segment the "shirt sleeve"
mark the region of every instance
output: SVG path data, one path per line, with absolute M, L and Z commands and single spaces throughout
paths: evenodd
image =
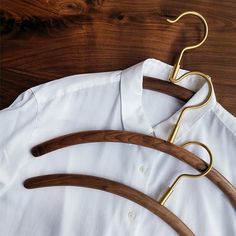
M 32 134 L 35 126 L 37 113 L 37 102 L 35 97 L 31 89 L 29 89 L 18 96 L 16 100 L 7 108 L 0 111 L 0 176 L 0 194 L 6 186 L 14 177 L 17 173 L 17 169 L 28 161 L 30 157 L 30 144 L 32 140 Z

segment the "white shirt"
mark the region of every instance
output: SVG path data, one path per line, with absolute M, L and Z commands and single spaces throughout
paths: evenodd
M 90 236 L 113 236 L 120 235 L 128 236 L 177 235 L 167 224 L 147 210 L 133 202 L 115 195 L 97 190 L 75 187 L 56 187 L 28 190 L 21 185 L 26 178 L 45 174 L 64 173 L 87 174 L 106 178 L 123 183 L 137 189 L 157 200 L 180 173 L 197 173 L 191 167 L 166 154 L 141 146 L 117 143 L 92 143 L 72 146 L 49 153 L 43 157 L 34 158 L 29 151 L 33 146 L 55 137 L 78 131 L 107 129 L 128 130 L 156 136 L 166 140 L 184 104 L 176 98 L 160 93 L 142 89 L 143 75 L 167 80 L 172 67 L 156 59 L 148 59 L 127 69 L 109 72 L 74 75 L 34 87 L 21 94 L 12 105 L 0 112 L 0 236 L 65 236 L 69 235 Z M 212 183 L 205 177 L 197 179 L 187 179 L 180 181 L 165 206 L 178 216 L 197 236 L 236 235 L 236 213 L 227 197 Z M 195 140 L 207 144 L 214 154 L 214 167 L 235 186 L 236 182 L 236 137 L 236 120 L 216 101 L 215 94 L 204 108 L 186 112 L 175 142 L 178 146 L 187 141 Z M 186 105 L 192 105 L 204 100 L 209 88 L 197 75 L 183 81 L 179 84 L 196 92 Z M 190 146 L 189 150 L 207 161 L 209 158 L 204 150 L 196 146 Z M 179 76 L 187 71 L 180 69 Z

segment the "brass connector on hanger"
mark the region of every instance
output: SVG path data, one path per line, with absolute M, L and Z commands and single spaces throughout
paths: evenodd
M 176 80 L 179 82 L 185 78 L 191 75 L 198 75 L 205 79 L 208 85 L 208 92 L 207 96 L 205 100 L 196 105 L 188 106 L 184 107 L 180 113 L 180 114 L 176 123 L 168 139 L 169 142 L 174 143 L 174 141 L 177 135 L 178 131 L 180 127 L 180 124 L 184 114 L 188 110 L 198 109 L 206 105 L 209 101 L 213 93 L 213 86 L 211 81 L 210 76 L 200 72 L 192 71 L 194 72 L 190 72 L 186 73 Z
M 185 177 L 194 178 L 202 177 L 208 174 L 212 168 L 213 164 L 213 156 L 210 150 L 207 146 L 202 143 L 195 141 L 191 141 L 187 142 L 180 146 L 184 147 L 189 145 L 194 144 L 198 145 L 202 147 L 207 151 L 209 155 L 210 161 L 206 170 L 199 174 L 194 175 L 192 174 L 183 174 L 179 175 L 173 183 L 168 189 L 162 196 L 159 201 L 160 204 L 163 205 L 164 205 L 174 190 L 174 189 L 181 178 Z

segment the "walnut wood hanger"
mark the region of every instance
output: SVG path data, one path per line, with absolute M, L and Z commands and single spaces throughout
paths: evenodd
M 28 179 L 24 182 L 24 186 L 28 189 L 40 188 L 41 187 L 64 186 L 76 186 L 89 188 L 96 189 L 108 192 L 123 197 L 132 201 L 142 206 L 150 211 L 159 217 L 175 230 L 179 235 L 188 236 L 194 235 L 192 231 L 175 215 L 165 207 L 157 202 L 156 200 L 135 189 L 120 183 L 106 179 L 98 177 L 86 175 L 70 174 L 55 174 L 51 175 L 47 175 L 35 177 Z
M 138 145 L 150 148 L 166 153 L 188 164 L 197 170 L 201 172 L 207 169 L 207 163 L 199 158 L 195 155 L 187 150 L 176 145 L 166 141 L 159 138 L 137 133 L 128 131 L 112 130 L 95 130 L 93 131 L 87 131 L 74 133 L 62 136 L 49 140 L 38 145 L 33 147 L 31 151 L 33 156 L 38 157 L 53 151 L 73 145 L 95 142 L 116 142 L 127 143 L 131 144 Z M 233 185 L 216 170 L 213 167 L 210 172 L 206 176 L 210 180 L 227 195 L 234 207 L 236 207 L 236 190 Z

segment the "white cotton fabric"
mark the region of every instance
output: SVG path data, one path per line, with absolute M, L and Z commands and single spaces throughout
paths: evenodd
M 197 92 L 186 104 L 179 100 L 170 96 L 142 88 L 143 75 L 167 80 L 172 67 L 156 59 L 148 59 L 124 70 L 97 73 L 73 75 L 34 87 L 21 94 L 10 107 L 0 111 L 0 236 L 101 236 L 150 236 L 155 235 L 168 236 L 177 235 L 167 224 L 147 210 L 133 202 L 115 195 L 97 190 L 75 187 L 56 187 L 27 190 L 21 185 L 25 179 L 34 176 L 57 173 L 87 174 L 110 179 L 130 186 L 143 192 L 153 198 L 158 199 L 180 173 L 197 173 L 191 167 L 164 153 L 136 145 L 116 143 L 93 143 L 70 146 L 47 154 L 39 158 L 32 157 L 30 150 L 33 146 L 52 138 L 74 132 L 106 129 L 127 130 L 155 136 L 166 140 L 183 106 L 196 104 L 206 97 L 208 90 L 207 86 L 199 76 L 192 76 L 179 84 Z M 179 217 L 196 235 L 203 236 L 231 236 L 236 235 L 236 213 L 227 197 L 212 183 L 205 177 L 181 180 L 165 206 Z M 190 111 L 184 116 L 175 144 L 180 145 L 185 142 L 194 140 L 202 142 L 210 148 L 214 155 L 214 167 L 235 186 L 236 182 L 236 119 L 219 104 L 214 94 L 209 103 L 201 109 Z M 207 153 L 201 147 L 191 146 L 188 149 L 208 162 Z M 187 71 L 180 69 L 179 76 Z

